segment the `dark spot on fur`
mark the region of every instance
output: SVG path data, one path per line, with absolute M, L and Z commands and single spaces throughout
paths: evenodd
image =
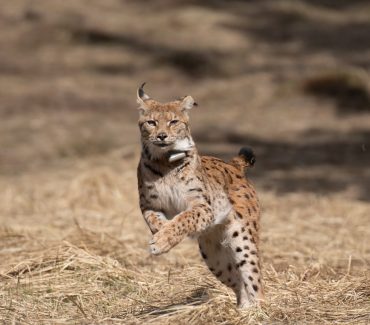
M 240 234 L 236 231 L 232 234 L 232 238 L 233 236 L 234 238 L 238 236 Z
M 246 260 L 242 260 L 238 265 L 237 263 L 237 267 L 240 267 L 246 264 Z
M 204 195 L 203 196 L 203 197 L 206 201 L 208 204 L 209 205 L 211 205 L 211 202 L 209 197 Z
M 200 188 L 192 188 L 188 190 L 188 192 L 197 191 L 195 192 L 200 192 L 204 191 Z
M 183 169 L 189 165 L 191 163 L 189 161 L 183 164 L 183 165 L 178 167 L 177 170 L 177 174 Z
M 186 185 L 187 185 L 194 180 L 192 179 L 194 178 L 190 178 L 186 181 Z
M 255 230 L 257 230 L 257 225 L 256 221 L 253 221 L 253 225 Z
M 241 252 L 243 250 L 239 247 L 237 247 L 236 250 L 236 252 Z
M 254 284 L 252 286 L 255 292 L 259 291 L 258 290 L 258 286 Z

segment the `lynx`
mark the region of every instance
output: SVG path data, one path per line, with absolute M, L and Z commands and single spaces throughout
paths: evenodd
M 254 156 L 250 149 L 242 148 L 239 154 L 228 163 L 217 158 L 199 155 L 190 132 L 188 111 L 196 104 L 191 96 L 186 96 L 181 99 L 166 103 L 161 103 L 150 98 L 143 90 L 144 83 L 137 91 L 137 101 L 139 105 L 139 126 L 141 134 L 142 151 L 138 169 L 138 185 L 141 211 L 145 220 L 153 235 L 149 243 L 151 253 L 155 255 L 166 253 L 188 236 L 197 238 L 201 255 L 211 272 L 222 282 L 235 292 L 238 307 L 247 307 L 263 299 L 263 292 L 258 250 L 258 237 L 260 210 L 256 193 L 251 183 L 245 176 L 246 169 L 254 164 Z

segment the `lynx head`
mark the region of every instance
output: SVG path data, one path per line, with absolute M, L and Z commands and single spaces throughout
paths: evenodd
M 167 103 L 160 103 L 150 98 L 143 90 L 144 83 L 137 91 L 137 102 L 139 105 L 140 118 L 139 116 L 139 126 L 141 134 L 141 139 L 143 147 L 150 155 L 154 159 L 159 159 L 172 152 L 185 152 L 191 150 L 194 146 L 190 133 L 189 124 L 188 110 L 192 108 L 196 104 L 191 96 L 185 96 L 184 98 Z

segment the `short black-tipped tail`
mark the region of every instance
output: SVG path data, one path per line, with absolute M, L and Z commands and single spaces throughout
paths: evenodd
M 253 166 L 255 164 L 256 160 L 255 154 L 254 154 L 253 150 L 249 147 L 244 147 L 242 148 L 241 148 L 237 157 L 233 158 L 230 162 L 231 166 L 232 165 L 244 173 L 245 173 L 246 169 Z
M 256 159 L 255 155 L 253 151 L 250 147 L 242 147 L 239 152 L 239 156 L 243 157 L 246 162 L 247 163 L 251 166 L 255 165 Z

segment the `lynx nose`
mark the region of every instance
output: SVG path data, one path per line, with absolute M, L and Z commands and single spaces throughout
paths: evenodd
M 162 141 L 163 141 L 168 137 L 166 133 L 162 132 L 157 135 L 157 139 L 161 140 Z

